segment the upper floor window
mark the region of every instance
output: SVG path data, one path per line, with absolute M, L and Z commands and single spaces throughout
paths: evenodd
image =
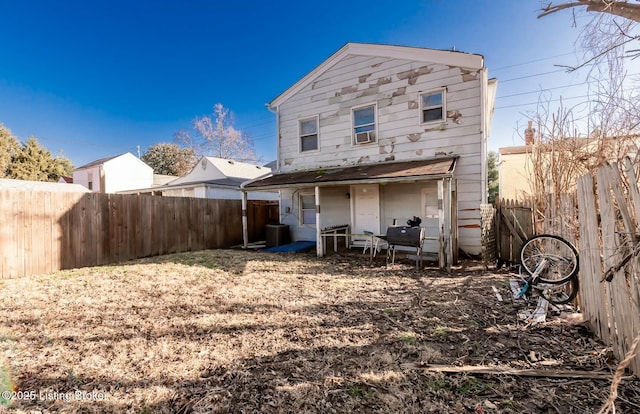
M 307 119 L 299 121 L 300 152 L 313 151 L 318 149 L 318 117 L 310 119 Z
M 354 144 L 362 144 L 376 141 L 376 104 L 353 109 L 353 124 Z
M 445 121 L 445 101 L 444 88 L 439 90 L 431 91 L 420 95 L 421 123 L 425 123 L 441 121 Z

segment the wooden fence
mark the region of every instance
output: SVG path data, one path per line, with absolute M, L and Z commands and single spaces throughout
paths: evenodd
M 576 193 L 572 194 L 550 195 L 536 203 L 532 200 L 497 199 L 495 207 L 488 205 L 482 205 L 483 233 L 483 257 L 486 265 L 497 262 L 499 266 L 504 263 L 519 264 L 519 252 L 524 241 L 536 234 L 553 234 L 561 236 L 577 246 L 578 240 L 578 217 L 576 197 Z
M 72 268 L 106 264 L 169 253 L 227 247 L 242 243 L 241 200 L 214 200 L 206 199 L 115 194 L 30 192 L 15 190 L 0 190 L 0 275 L 2 279 L 18 277 Z M 248 209 L 253 217 L 250 221 L 250 233 L 255 237 L 260 235 L 259 220 L 272 206 L 250 205 Z
M 534 234 L 533 209 L 531 202 L 526 201 L 503 200 L 496 200 L 495 215 L 495 233 L 498 264 L 505 263 L 519 263 L 519 253 L 522 245 L 528 238 Z
M 624 359 L 634 340 L 640 333 L 640 229 L 638 225 L 640 218 L 640 193 L 637 183 L 636 172 L 630 158 L 624 161 L 623 175 L 616 164 L 606 165 L 600 168 L 594 177 L 587 174 L 578 180 L 578 198 L 580 230 L 580 290 L 582 311 L 592 330 L 602 341 L 611 346 L 616 357 L 620 360 Z M 640 356 L 636 355 L 629 367 L 636 375 L 640 374 Z

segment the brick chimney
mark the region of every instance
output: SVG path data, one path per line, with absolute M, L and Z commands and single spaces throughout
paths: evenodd
M 526 145 L 530 145 L 534 144 L 535 140 L 535 129 L 532 128 L 532 121 L 528 121 L 528 128 L 524 130 L 525 136 L 525 143 Z

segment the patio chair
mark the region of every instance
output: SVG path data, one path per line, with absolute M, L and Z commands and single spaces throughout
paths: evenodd
M 375 237 L 373 232 L 366 230 L 362 232 L 368 236 L 373 236 L 366 239 L 363 251 L 364 255 L 368 249 L 373 249 L 373 257 L 380 251 L 382 247 L 386 246 L 386 242 L 378 237 Z M 373 247 L 372 244 L 372 239 L 373 241 Z

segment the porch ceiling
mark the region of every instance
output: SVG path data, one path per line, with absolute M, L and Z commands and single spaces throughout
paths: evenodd
M 393 181 L 426 180 L 440 178 L 452 175 L 458 156 L 422 160 L 382 163 L 362 165 L 347 167 L 316 169 L 314 170 L 275 174 L 243 184 L 244 189 L 250 191 L 254 190 L 279 189 L 291 187 L 317 186 L 324 186 L 340 184 L 350 184 Z

